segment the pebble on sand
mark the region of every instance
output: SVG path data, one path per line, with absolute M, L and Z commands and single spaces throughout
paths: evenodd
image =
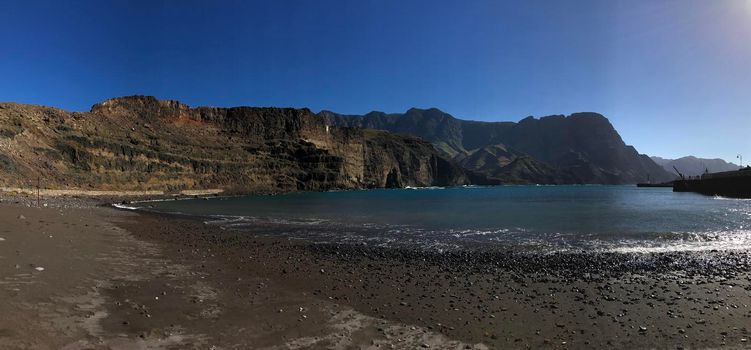
M 5 238 L 0 237 L 0 242 L 5 241 Z

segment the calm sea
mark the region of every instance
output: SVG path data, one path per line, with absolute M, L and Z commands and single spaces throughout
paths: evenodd
M 583 250 L 641 252 L 688 250 L 722 250 L 751 248 L 751 201 L 704 196 L 691 193 L 673 193 L 670 188 L 637 188 L 633 186 L 502 186 L 379 190 L 289 194 L 272 196 L 253 196 L 136 203 L 141 209 L 202 217 L 207 223 L 229 229 L 315 241 L 390 246 L 407 246 L 425 249 L 454 249 L 475 245 L 553 251 Z

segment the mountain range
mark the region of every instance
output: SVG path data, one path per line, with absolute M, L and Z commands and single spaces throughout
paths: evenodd
M 464 169 L 437 152 L 431 144 L 412 136 L 398 135 L 383 131 L 333 127 L 326 124 L 323 118 L 307 109 L 239 107 L 234 108 L 190 107 L 177 101 L 161 100 L 146 96 L 131 96 L 111 99 L 94 105 L 89 112 L 69 112 L 56 108 L 0 102 L 0 185 L 8 187 L 28 187 L 40 180 L 44 188 L 114 190 L 156 190 L 177 191 L 187 189 L 221 188 L 228 192 L 251 193 L 417 186 L 443 186 L 473 184 L 492 184 L 485 177 Z
M 388 114 L 381 112 L 373 112 L 363 115 L 342 115 L 327 110 L 319 113 L 330 125 L 384 130 L 395 133 L 416 136 L 432 143 L 438 151 L 467 169 L 507 183 L 572 184 L 627 184 L 645 181 L 671 181 L 675 176 L 656 163 L 647 155 L 639 154 L 634 147 L 626 145 L 607 118 L 597 113 L 576 113 L 568 116 L 556 115 L 539 118 L 527 117 L 518 122 L 484 122 L 458 119 L 437 109 L 422 109 L 412 108 L 402 114 Z
M 176 191 L 186 189 L 221 188 L 228 192 L 249 193 L 418 186 L 445 186 L 475 184 L 627 184 L 645 181 L 668 181 L 676 178 L 669 170 L 674 164 L 687 174 L 696 174 L 697 162 L 711 171 L 729 170 L 733 165 L 712 160 L 681 159 L 672 162 L 639 154 L 634 147 L 627 145 L 605 116 L 590 112 L 522 119 L 518 122 L 484 122 L 458 119 L 437 109 L 411 109 L 402 114 L 373 112 L 363 115 L 343 115 L 328 111 L 313 113 L 309 109 L 242 107 L 191 107 L 174 100 L 160 100 L 146 95 L 115 98 L 96 104 L 87 112 L 68 112 L 57 108 L 0 102 L 0 186 L 29 186 L 30 179 L 40 179 L 50 188 L 158 190 Z
M 683 174 L 687 176 L 695 176 L 700 175 L 706 172 L 719 172 L 737 170 L 739 169 L 739 165 L 727 162 L 721 159 L 709 159 L 699 158 L 692 156 L 688 156 L 676 159 L 666 159 L 654 156 L 650 158 L 660 165 L 668 172 L 675 173 L 674 166 Z

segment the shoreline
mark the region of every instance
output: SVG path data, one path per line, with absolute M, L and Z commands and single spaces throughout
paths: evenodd
M 167 349 L 246 348 L 258 349 L 361 348 L 416 348 L 424 345 L 440 349 L 486 348 L 456 341 L 436 332 L 365 315 L 343 304 L 291 288 L 275 280 L 256 274 L 238 275 L 207 246 L 200 247 L 187 241 L 174 244 L 166 241 L 148 240 L 137 232 L 142 229 L 162 230 L 173 226 L 172 221 L 144 222 L 144 214 L 103 207 L 100 200 L 70 198 L 49 200 L 42 208 L 31 207 L 35 199 L 2 197 L 0 212 L 0 296 L 5 302 L 0 304 L 0 347 L 10 349 L 120 349 L 143 348 Z M 189 250 L 197 255 L 185 255 Z
M 751 313 L 751 257 L 747 251 L 732 252 L 525 254 L 509 251 L 471 251 L 436 253 L 406 249 L 384 249 L 354 245 L 323 244 L 223 230 L 190 217 L 102 207 L 102 199 L 48 199 L 49 208 L 29 208 L 22 197 L 10 204 L 5 196 L 0 204 L 0 219 L 12 225 L 0 230 L 0 258 L 6 304 L 2 311 L 25 326 L 0 322 L 0 345 L 11 348 L 126 348 L 130 346 L 216 348 L 421 348 L 457 349 L 472 348 L 618 348 L 713 347 L 744 348 L 749 346 Z M 42 272 L 32 270 L 28 262 L 13 263 L 29 249 L 38 252 L 39 259 L 51 259 Z M 66 236 L 60 247 L 43 249 L 47 236 L 27 237 L 28 232 L 47 231 L 47 226 L 56 227 L 52 238 Z M 25 338 L 42 329 L 49 335 L 24 346 Z M 14 244 L 27 245 L 14 257 Z M 31 302 L 40 302 L 44 309 L 29 308 Z
M 264 276 L 301 291 L 346 304 L 366 315 L 424 327 L 470 344 L 482 343 L 492 348 L 554 347 L 591 348 L 611 347 L 624 348 L 664 347 L 670 345 L 694 347 L 747 346 L 749 331 L 745 326 L 751 318 L 750 305 L 749 252 L 606 253 L 556 254 L 548 255 L 489 252 L 427 253 L 423 251 L 373 248 L 354 245 L 316 244 L 282 238 L 262 237 L 210 227 L 193 218 L 173 217 L 167 214 L 145 213 L 145 219 L 170 225 L 170 230 L 141 231 L 144 239 L 177 243 L 190 241 L 192 245 L 209 249 L 231 266 L 245 273 Z M 257 266 L 245 255 L 249 252 L 264 264 Z

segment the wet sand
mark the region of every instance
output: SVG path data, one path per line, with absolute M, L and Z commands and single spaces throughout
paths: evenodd
M 668 253 L 656 254 L 532 254 L 509 251 L 470 251 L 442 253 L 351 245 L 314 244 L 293 240 L 226 231 L 194 219 L 114 210 L 107 208 L 28 208 L 18 204 L 0 204 L 0 299 L 9 301 L 0 304 L 0 324 L 0 348 L 252 348 L 256 349 L 395 348 L 706 348 L 710 347 L 747 348 L 751 323 L 751 256 L 746 252 Z

